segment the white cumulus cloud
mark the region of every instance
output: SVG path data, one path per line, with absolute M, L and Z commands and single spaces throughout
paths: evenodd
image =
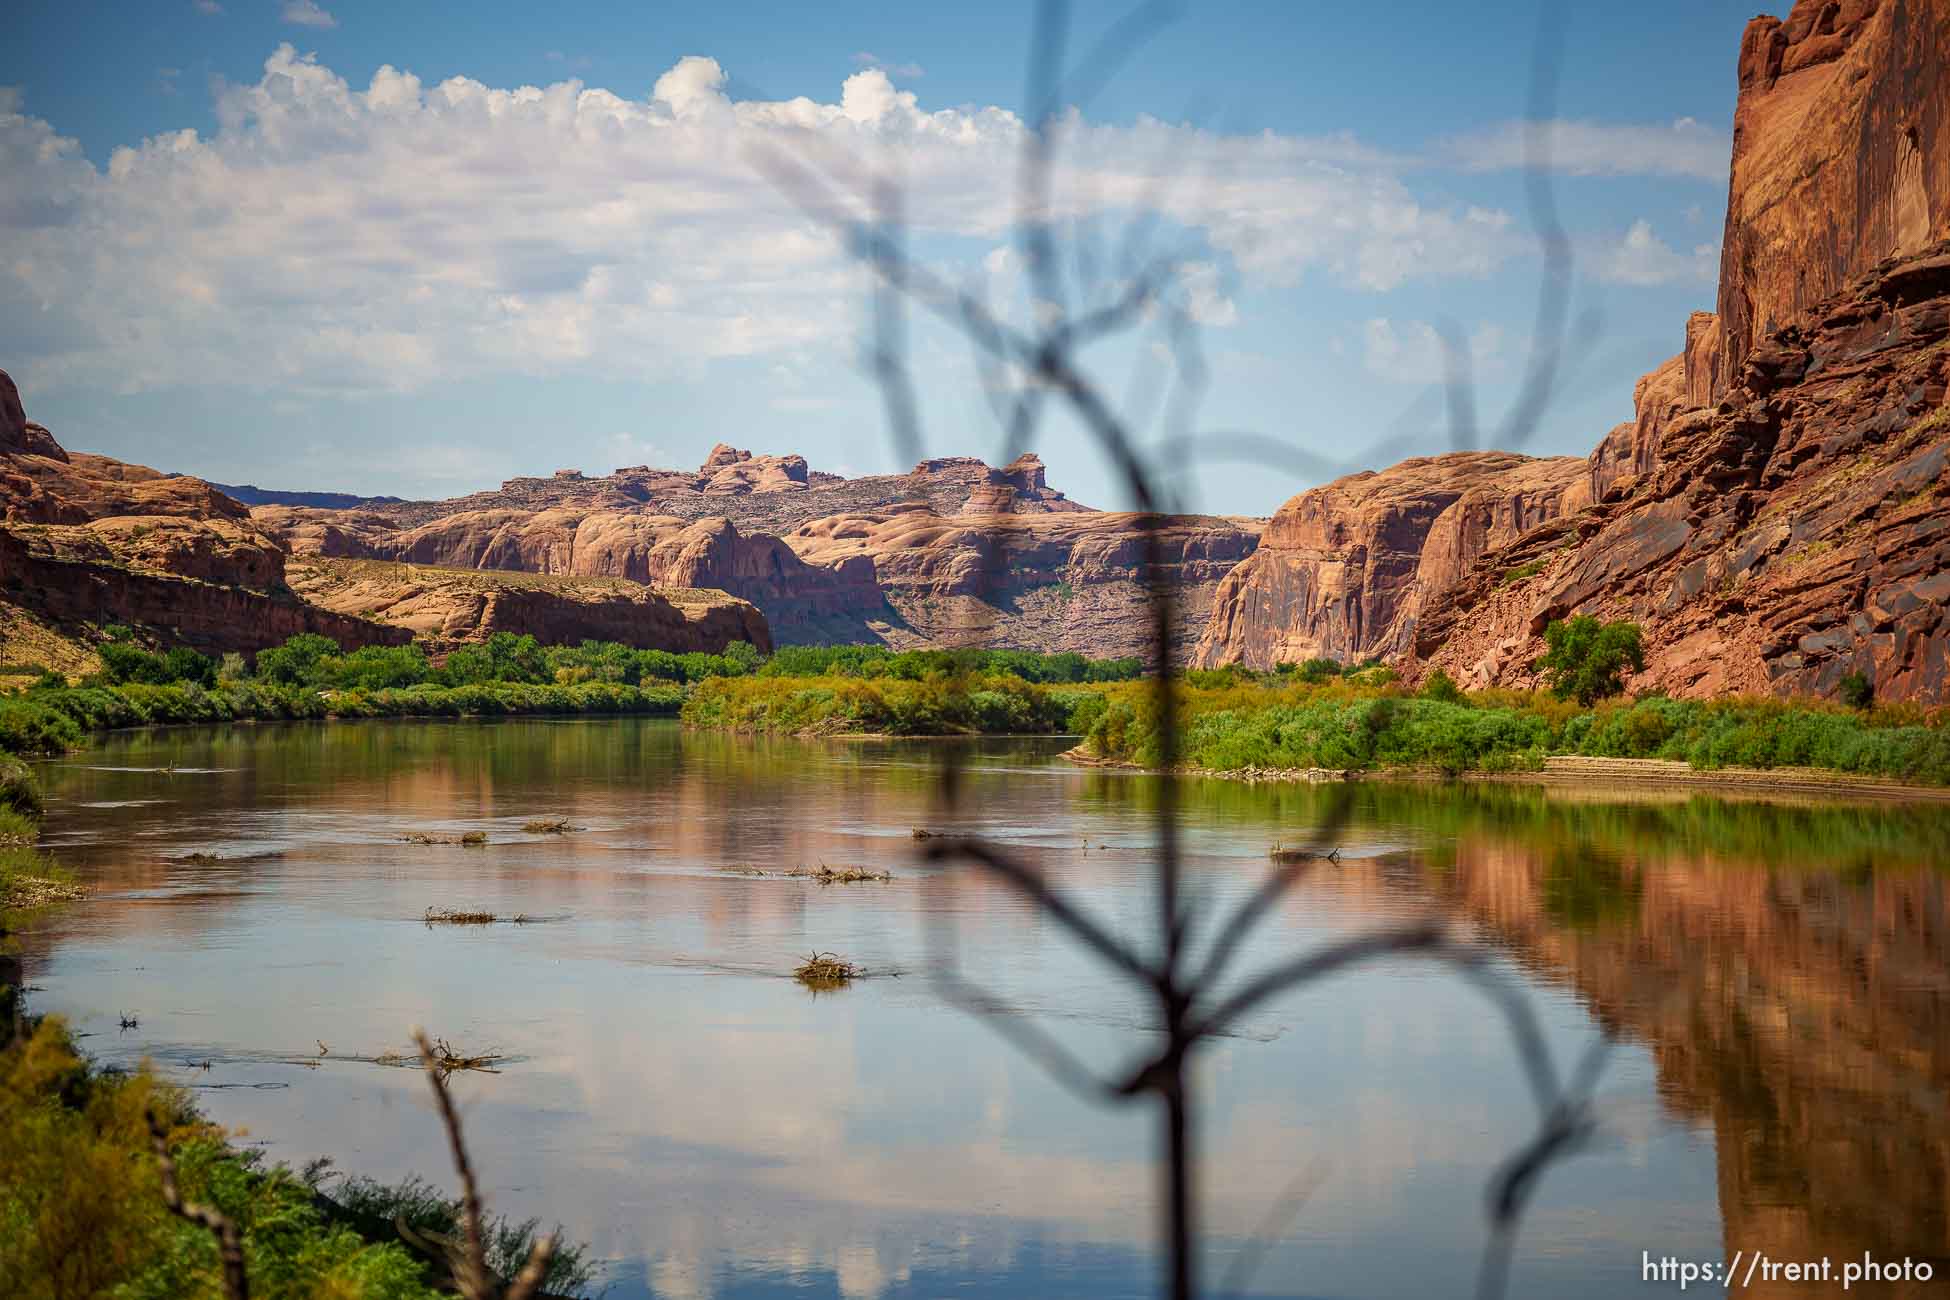
M 281 12 L 282 20 L 291 24 L 322 29 L 335 28 L 338 24 L 336 18 L 314 0 L 285 0 Z
M 1689 281 L 1707 283 L 1715 281 L 1718 275 L 1719 249 L 1714 243 L 1699 243 L 1688 252 L 1676 250 L 1657 237 L 1648 220 L 1641 218 L 1635 221 L 1615 244 L 1599 249 L 1594 270 L 1599 278 L 1609 282 L 1637 286 L 1650 286 Z
M 859 163 L 888 166 L 902 178 L 915 238 L 970 242 L 969 261 L 1010 236 L 1022 122 L 998 106 L 929 110 L 876 66 L 846 76 L 836 100 L 736 101 L 716 60 L 688 55 L 657 78 L 647 98 L 630 98 L 574 80 L 499 89 L 462 76 L 430 84 L 384 65 L 362 88 L 286 44 L 267 58 L 258 81 L 221 90 L 215 132 L 171 131 L 114 151 L 103 168 L 11 95 L 0 105 L 0 349 L 33 387 L 95 383 L 128 392 L 193 380 L 315 392 L 402 391 L 489 374 L 587 373 L 640 378 L 727 357 L 849 348 L 863 279 L 829 226 L 809 216 L 753 164 L 769 152 L 842 176 Z M 1312 275 L 1371 292 L 1430 277 L 1480 276 L 1529 246 L 1504 212 L 1426 199 L 1349 136 L 1225 135 L 1147 118 L 1111 127 L 1072 116 L 1062 125 L 1063 175 L 1050 217 L 1115 223 L 1151 210 L 1168 236 L 1189 235 L 1187 301 L 1209 325 L 1236 321 L 1232 281 L 1287 284 Z
M 1732 145 L 1729 134 L 1686 116 L 1665 124 L 1612 124 L 1563 119 L 1535 124 L 1537 153 L 1530 152 L 1532 125 L 1518 120 L 1450 138 L 1434 151 L 1432 160 L 1448 160 L 1468 171 L 1518 170 L 1536 161 L 1548 162 L 1549 169 L 1575 175 L 1668 175 L 1725 183 Z
M 1399 321 L 1384 317 L 1366 320 L 1361 327 L 1362 363 L 1366 372 L 1392 383 L 1423 384 L 1444 381 L 1448 376 L 1448 352 L 1440 331 L 1428 321 Z M 1505 353 L 1502 329 L 1485 322 L 1469 332 L 1465 340 L 1473 380 L 1479 381 L 1496 373 Z

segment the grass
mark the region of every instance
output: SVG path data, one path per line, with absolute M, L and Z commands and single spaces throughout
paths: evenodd
M 1508 586 L 1541 573 L 1550 566 L 1550 557 L 1540 557 L 1504 571 L 1498 578 L 1498 587 Z
M 809 988 L 823 990 L 844 987 L 861 974 L 859 968 L 850 961 L 832 953 L 814 952 L 793 971 L 794 978 Z

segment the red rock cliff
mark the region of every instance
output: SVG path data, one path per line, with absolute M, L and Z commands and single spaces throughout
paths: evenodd
M 1200 666 L 1239 663 L 1259 667 L 1323 656 L 1349 662 L 1394 653 L 1407 646 L 1426 587 L 1454 582 L 1480 552 L 1588 501 L 1587 465 L 1572 457 L 1538 460 L 1509 452 L 1474 452 L 1412 459 L 1383 470 L 1353 474 L 1290 499 L 1275 516 L 1254 554 L 1223 577 L 1213 600 L 1211 618 L 1192 658 Z
M 1763 15 L 1749 22 L 1739 51 L 1737 104 L 1718 303 L 1724 345 L 1714 370 L 1712 397 L 1726 393 L 1761 340 L 1884 259 L 1917 253 L 1950 235 L 1950 5 L 1942 0 L 1798 0 L 1785 21 Z

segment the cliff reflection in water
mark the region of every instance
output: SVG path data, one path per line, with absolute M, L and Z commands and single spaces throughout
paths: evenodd
M 27 942 L 39 1007 L 74 1015 L 102 1054 L 229 1086 L 200 1094 L 221 1121 L 247 1127 L 284 1160 L 325 1153 L 380 1178 L 444 1169 L 437 1132 L 411 1075 L 342 1061 L 292 1066 L 321 1039 L 339 1055 L 391 1046 L 413 1022 L 520 1056 L 504 1075 L 462 1083 L 499 1207 L 561 1220 L 611 1262 L 616 1296 L 748 1297 L 804 1286 L 865 1300 L 942 1294 L 1114 1296 L 1149 1292 L 1151 1180 L 1143 1124 L 1079 1105 L 981 1025 L 942 1008 L 927 980 L 926 919 L 951 914 L 972 967 L 1105 1063 L 1144 1042 L 1144 1027 L 1119 987 L 983 875 L 915 865 L 911 826 L 1002 836 L 1103 915 L 1132 925 L 1147 906 L 1152 778 L 1074 769 L 1052 759 L 1061 742 L 976 743 L 958 822 L 935 806 L 936 743 L 752 741 L 620 720 L 232 728 L 125 736 L 50 769 L 53 847 L 101 893 Z M 1949 1048 L 1944 941 L 1950 806 L 1863 806 L 1658 795 L 1597 800 L 1523 787 L 1364 785 L 1347 790 L 1202 781 L 1186 787 L 1188 871 L 1215 906 L 1243 897 L 1264 870 L 1271 840 L 1295 840 L 1339 797 L 1353 800 L 1344 857 L 1282 903 L 1255 955 L 1259 962 L 1436 905 L 1493 940 L 1530 982 L 1561 1060 L 1606 1024 L 1624 1037 L 1605 1082 L 1616 1140 L 1551 1174 L 1523 1235 L 1514 1295 L 1638 1296 L 1640 1253 L 1945 1257 Z M 1482 1181 L 1528 1129 L 1529 1103 L 1509 1047 L 1478 996 L 1431 968 L 1401 961 L 1372 968 L 1277 1006 L 1210 1051 L 1202 1078 L 1209 1267 L 1219 1270 L 1301 1171 L 1318 1164 L 1328 1175 L 1260 1276 L 1264 1294 L 1403 1296 L 1453 1293 L 1477 1259 Z M 779 975 L 813 945 L 906 974 L 814 1002 Z M 722 871 L 825 863 L 892 868 L 893 885 L 834 888 Z M 427 932 L 413 920 L 429 903 L 561 919 L 479 933 Z M 486 850 L 400 844 L 403 829 L 481 829 L 498 841 Z M 568 837 L 524 835 L 520 823 L 546 813 L 588 828 Z M 140 1034 L 112 1033 L 119 1008 L 141 1011 Z

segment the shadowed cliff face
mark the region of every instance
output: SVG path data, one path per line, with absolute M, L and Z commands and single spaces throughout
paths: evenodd
M 1321 656 L 1350 661 L 1397 653 L 1408 645 L 1425 594 L 1454 582 L 1479 554 L 1588 501 L 1586 464 L 1570 457 L 1540 460 L 1501 451 L 1412 459 L 1382 471 L 1352 475 L 1293 498 L 1276 514 L 1255 554 L 1224 578 L 1213 599 L 1211 617 L 1192 659 L 1202 666 L 1241 662 L 1259 668 Z

